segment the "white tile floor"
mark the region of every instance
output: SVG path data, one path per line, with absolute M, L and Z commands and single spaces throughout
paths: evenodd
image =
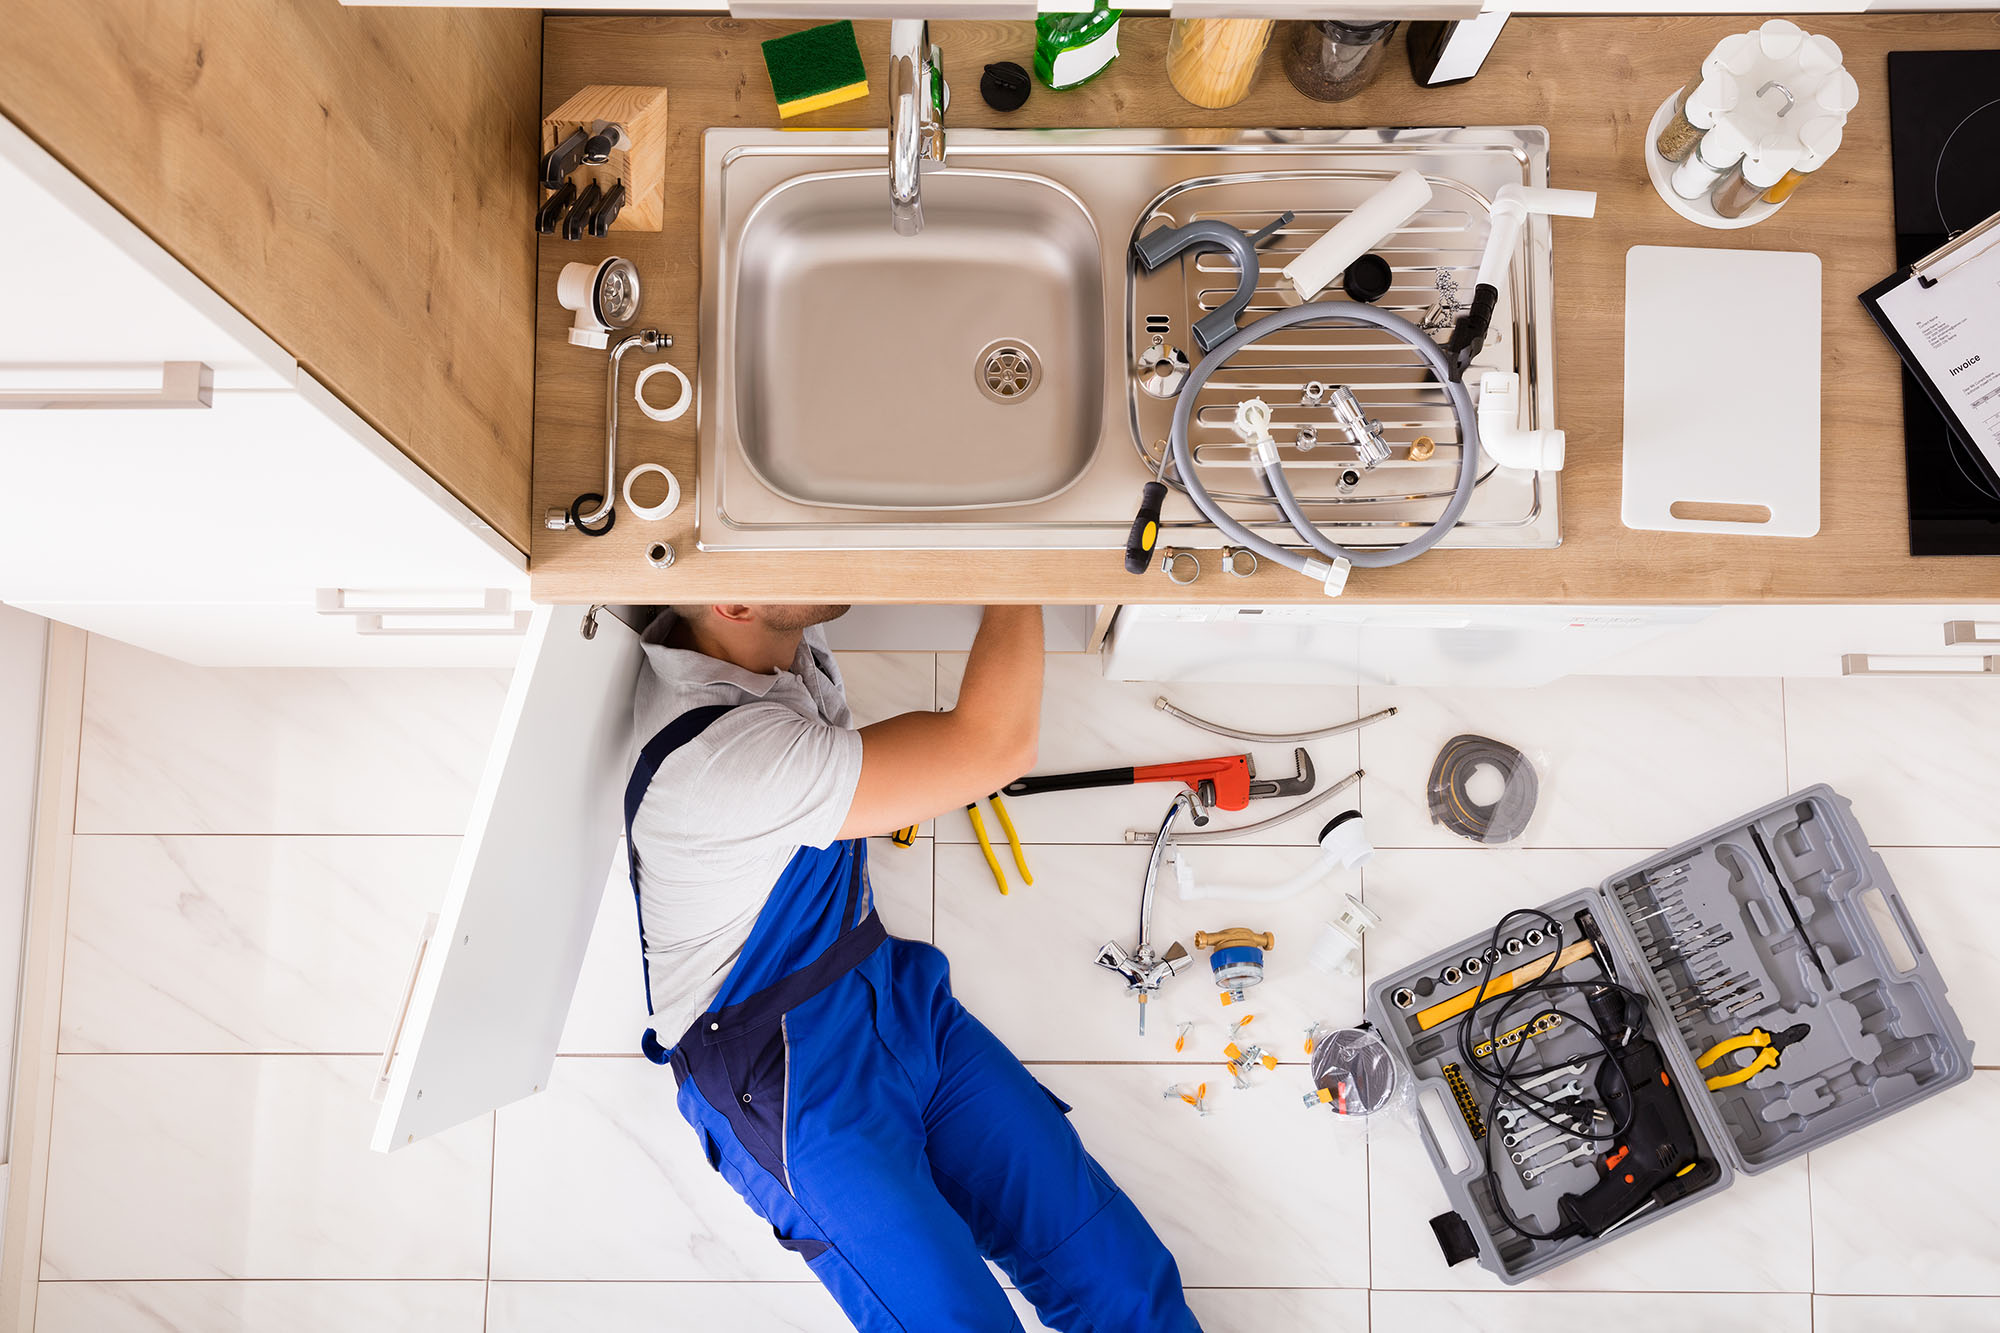
M 1142 1040 L 1132 1005 L 1089 959 L 1102 941 L 1128 936 L 1144 854 L 1122 832 L 1157 821 L 1164 790 L 1087 792 L 1013 803 L 1037 882 L 997 895 L 962 814 L 943 815 L 913 849 L 872 848 L 881 911 L 894 932 L 936 941 L 951 956 L 959 992 L 1075 1110 L 1079 1130 L 1172 1246 L 1210 1333 L 1532 1331 L 1616 1324 L 1629 1333 L 2000 1329 L 2000 1156 L 1980 1147 L 2000 1104 L 2000 694 L 1980 682 L 1579 679 L 1532 691 L 1173 688 L 1182 705 L 1254 727 L 1344 718 L 1394 702 L 1400 717 L 1312 748 L 1323 781 L 1367 766 L 1358 797 L 1382 855 L 1346 884 L 1386 917 L 1365 956 L 1376 975 L 1491 921 L 1500 905 L 1544 900 L 1787 791 L 1824 779 L 1851 797 L 1940 964 L 1985 1067 L 1969 1085 L 1511 1291 L 1472 1266 L 1443 1267 L 1426 1223 L 1445 1199 L 1411 1130 L 1386 1124 L 1369 1135 L 1299 1110 L 1306 1073 L 1292 1062 L 1240 1093 L 1212 1063 L 1227 1017 L 1197 972 L 1162 993 Z M 368 1087 L 417 927 L 437 903 L 504 687 L 496 672 L 201 671 L 97 639 L 92 642 L 38 1328 L 53 1333 L 417 1330 L 423 1333 L 685 1330 L 830 1333 L 845 1327 L 831 1303 L 707 1167 L 670 1106 L 670 1079 L 633 1053 L 636 942 L 628 897 L 611 885 L 550 1091 L 385 1159 L 368 1152 Z M 1192 757 L 1228 747 L 1155 711 L 1156 686 L 1104 683 L 1089 658 L 1051 657 L 1041 760 L 1047 769 Z M 1542 809 L 1518 847 L 1473 850 L 1428 823 L 1419 793 L 1437 744 L 1462 727 L 1495 733 L 1528 747 L 1545 773 Z M 1327 979 L 1303 967 L 1312 897 L 1255 914 L 1279 935 L 1255 1028 L 1292 1061 L 1307 1019 L 1357 1017 L 1361 978 Z M 859 720 L 950 702 L 963 657 L 853 653 L 843 658 Z M 1200 849 L 1195 868 L 1252 880 L 1280 877 L 1307 858 L 1308 819 L 1259 846 Z M 1162 899 L 1161 934 L 1223 924 L 1215 911 Z M 1215 1114 L 1203 1120 L 1160 1090 L 1206 1077 Z M 1290 769 L 1288 754 L 1259 751 L 1266 772 Z M 1177 1056 L 1175 1025 L 1199 1023 Z

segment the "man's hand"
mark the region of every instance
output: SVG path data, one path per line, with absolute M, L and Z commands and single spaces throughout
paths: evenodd
M 968 659 L 956 706 L 942 713 L 907 713 L 861 729 L 864 759 L 856 792 L 840 833 L 841 839 L 887 834 L 984 797 L 1034 767 L 1040 720 L 1044 663 L 1043 620 L 1040 606 L 987 607 Z

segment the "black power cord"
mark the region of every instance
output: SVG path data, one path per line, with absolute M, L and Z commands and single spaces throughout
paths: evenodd
M 1487 1123 L 1496 1127 L 1484 1140 L 1483 1175 L 1502 1219 L 1511 1229 L 1532 1240 L 1561 1240 L 1574 1232 L 1541 1232 L 1519 1218 L 1508 1205 L 1492 1152 L 1498 1139 L 1496 1114 L 1502 1100 L 1511 1100 L 1541 1122 L 1560 1129 L 1577 1139 L 1610 1144 L 1630 1130 L 1634 1100 L 1616 1055 L 1642 1023 L 1647 997 L 1615 981 L 1600 946 L 1595 954 L 1601 977 L 1585 982 L 1563 980 L 1552 967 L 1539 978 L 1507 991 L 1487 994 L 1493 975 L 1483 978 L 1472 1006 L 1457 1030 L 1461 1061 L 1494 1090 L 1487 1104 Z M 1503 1046 L 1500 1037 L 1522 1022 L 1537 1023 L 1551 1014 L 1589 1034 L 1599 1048 L 1583 1062 L 1604 1059 L 1617 1073 L 1626 1114 L 1603 1133 L 1590 1132 L 1596 1113 L 1587 1120 L 1578 1115 L 1574 1104 L 1555 1101 L 1520 1085 L 1528 1080 L 1577 1063 L 1574 1058 L 1555 1065 L 1522 1068 L 1527 1042 Z M 1520 1018 L 1523 1002 L 1560 992 L 1603 998 L 1617 996 L 1625 1015 L 1624 1031 L 1608 1035 L 1593 1019 L 1547 1004 L 1531 1017 Z M 1563 925 L 1545 910 L 1526 908 L 1510 911 L 1494 925 L 1488 950 L 1496 949 L 1511 923 L 1522 918 L 1541 922 L 1555 949 L 1551 958 L 1563 948 Z M 1475 1055 L 1482 1012 L 1490 1014 L 1483 1036 L 1491 1045 L 1485 1058 Z

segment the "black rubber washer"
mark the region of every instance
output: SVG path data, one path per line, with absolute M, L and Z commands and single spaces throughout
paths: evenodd
M 1356 259 L 1345 270 L 1342 279 L 1343 290 L 1353 300 L 1365 303 L 1376 303 L 1388 292 L 1392 284 L 1392 271 L 1387 261 L 1377 254 L 1367 253 Z
M 995 62 L 986 65 L 980 81 L 980 90 L 983 100 L 995 111 L 1010 112 L 1022 107 L 1030 94 L 1031 84 L 1028 72 L 1015 62 Z
M 1537 804 L 1539 783 L 1533 766 L 1518 749 L 1487 737 L 1464 733 L 1449 740 L 1435 759 L 1427 784 L 1427 796 L 1431 820 L 1470 840 L 1491 845 L 1511 841 L 1525 831 Z M 1466 782 L 1481 766 L 1493 766 L 1503 777 L 1502 796 L 1493 805 L 1481 805 L 1469 799 Z
M 1356 809 L 1349 809 L 1329 820 L 1322 828 L 1318 836 L 1317 841 L 1323 842 L 1327 834 L 1343 823 L 1362 818 L 1361 812 Z
M 571 525 L 584 534 L 595 537 L 604 535 L 611 531 L 615 523 L 616 515 L 615 507 L 607 512 L 601 526 L 594 528 L 584 525 L 580 516 L 584 505 L 593 506 L 601 502 L 604 498 L 600 493 L 588 492 L 579 495 L 572 503 L 568 511 L 568 518 Z

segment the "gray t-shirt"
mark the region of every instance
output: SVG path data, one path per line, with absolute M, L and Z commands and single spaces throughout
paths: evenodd
M 634 752 L 678 715 L 708 704 L 734 705 L 699 736 L 668 756 L 653 779 L 633 821 L 632 838 L 640 860 L 639 907 L 654 1028 L 661 1043 L 671 1046 L 716 998 L 776 880 L 800 846 L 825 847 L 836 841 L 858 784 L 863 752 L 824 633 L 810 627 L 791 670 L 764 676 L 665 642 L 676 618 L 663 611 L 643 636 L 647 660 L 636 689 Z

